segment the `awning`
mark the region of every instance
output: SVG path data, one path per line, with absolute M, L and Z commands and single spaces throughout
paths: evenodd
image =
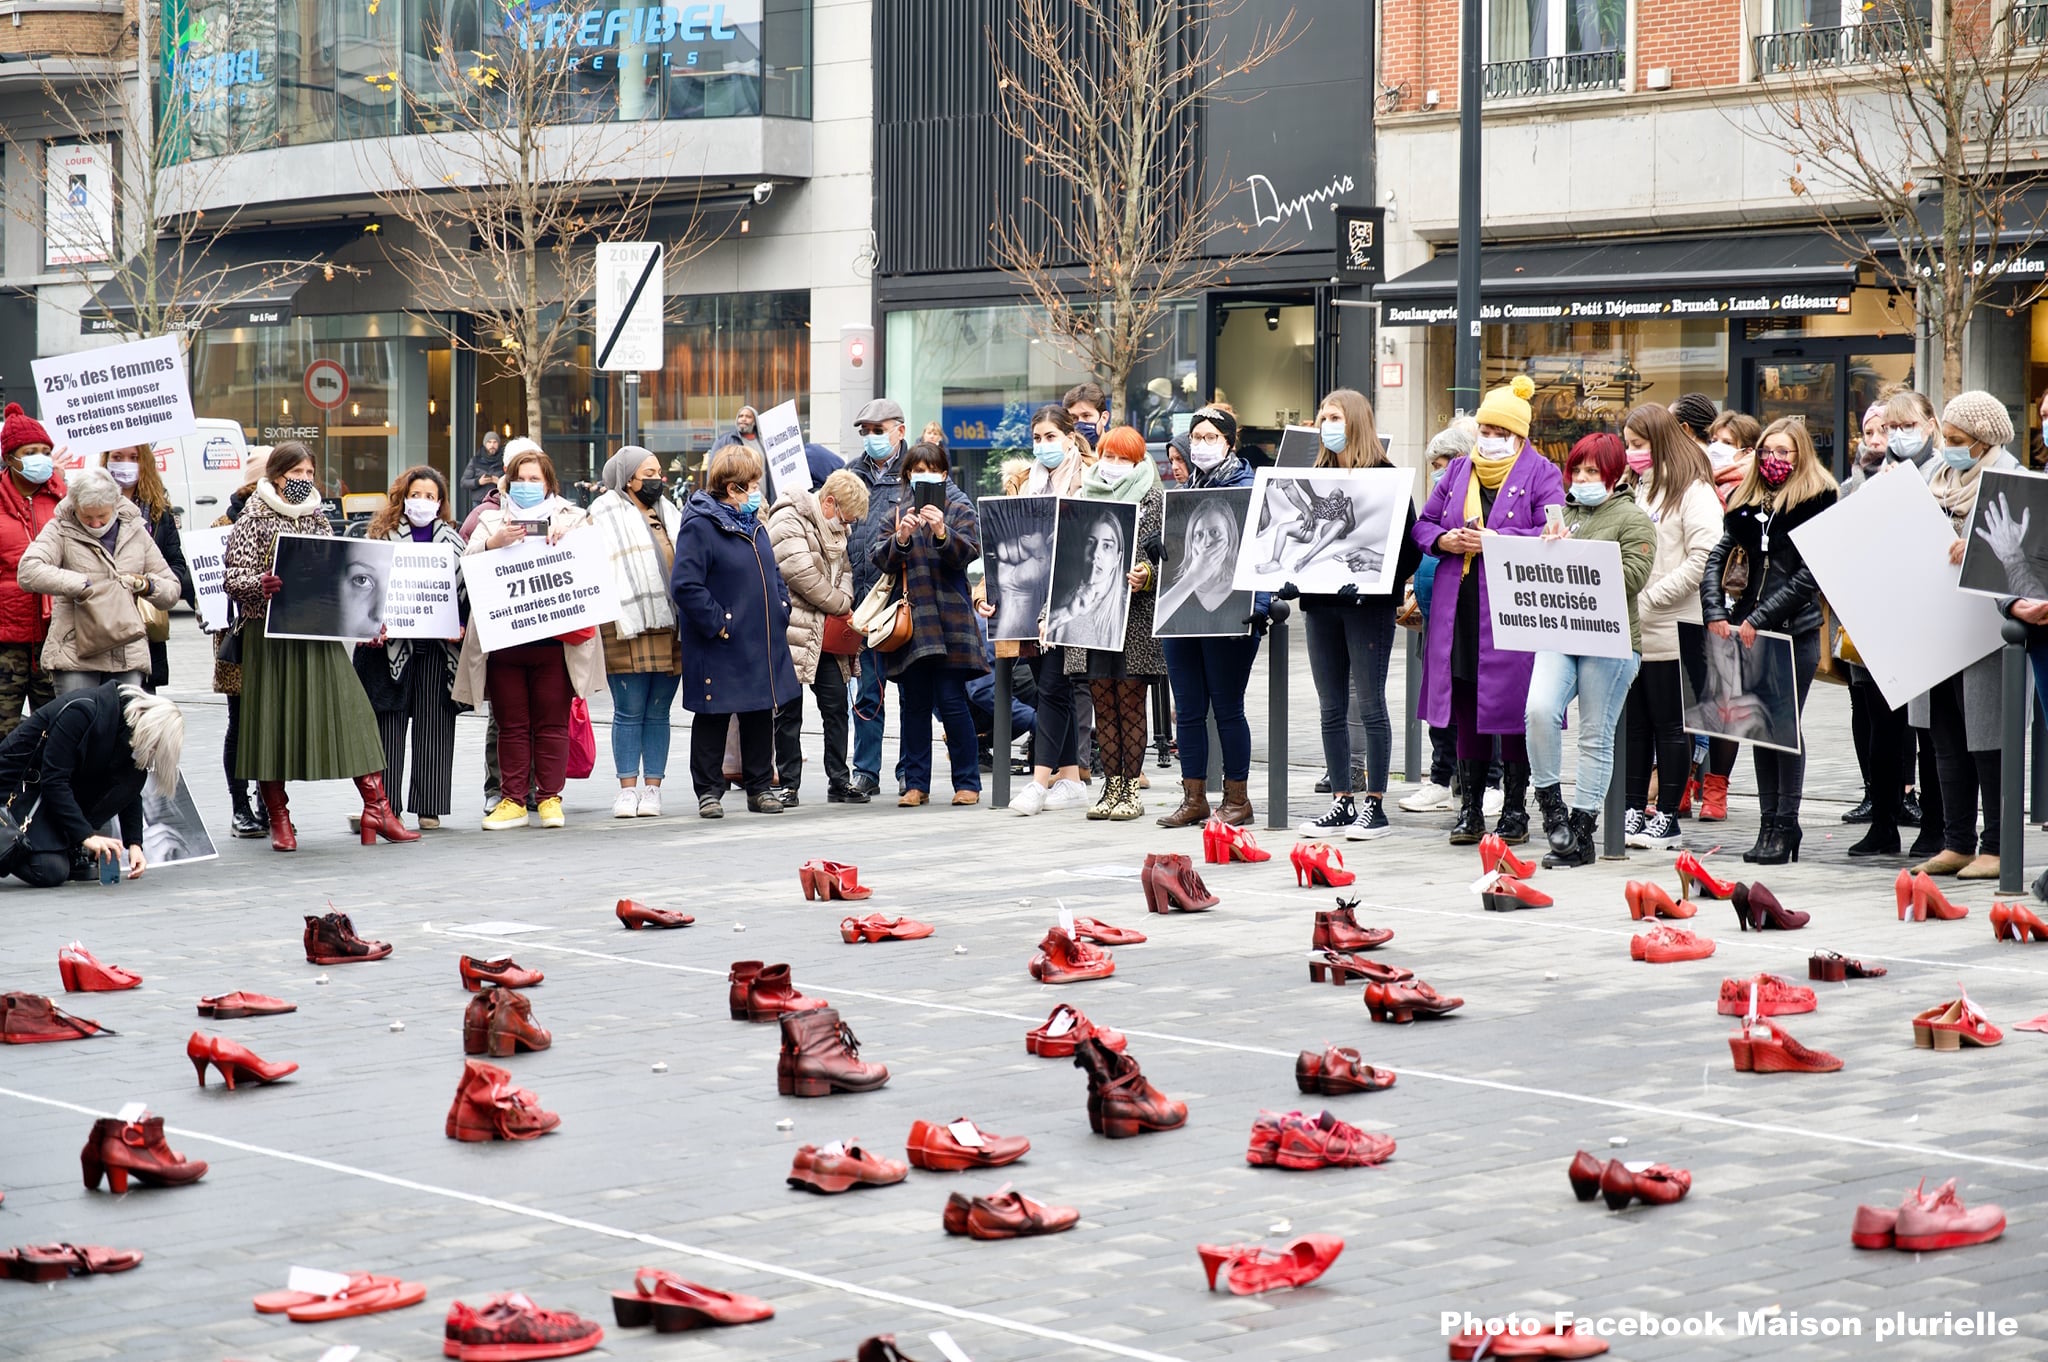
M 2002 222 L 1979 221 L 1975 235 L 1976 243 L 1985 250 L 1985 263 L 1996 274 L 2007 276 L 2013 283 L 2037 286 L 2048 273 L 2048 191 L 2030 188 L 2014 196 L 2005 206 Z M 1941 237 L 1943 205 L 1939 192 L 1931 193 L 1914 208 L 1922 239 L 1937 245 Z M 1868 244 L 1873 256 L 1895 256 L 1900 253 L 1897 235 L 1888 230 L 1871 238 Z
M 135 256 L 114 277 L 97 287 L 93 303 L 81 314 L 81 334 L 102 334 L 133 329 L 138 308 L 133 294 L 147 295 L 145 284 L 153 265 L 159 301 L 176 291 L 179 305 L 178 330 L 288 325 L 295 296 L 340 246 L 359 237 L 359 228 L 326 226 L 294 230 L 238 233 L 200 244 L 159 240 L 151 260 Z
M 1856 262 L 1840 243 L 1825 234 L 1724 234 L 1709 238 L 1619 240 L 1604 242 L 1482 247 L 1481 273 L 1482 321 L 1495 322 L 1661 319 L 1846 312 L 1857 275 Z M 1372 296 L 1381 301 L 1382 326 L 1448 325 L 1456 322 L 1457 252 L 1448 250 L 1417 269 L 1374 287 Z

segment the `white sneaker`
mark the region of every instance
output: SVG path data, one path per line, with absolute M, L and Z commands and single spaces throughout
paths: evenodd
M 612 812 L 613 818 L 628 819 L 637 816 L 639 797 L 637 789 L 632 787 L 622 787 L 615 797 Z
M 1021 816 L 1030 816 L 1038 814 L 1047 806 L 1049 792 L 1047 787 L 1039 785 L 1035 780 L 1026 780 L 1010 801 L 1011 810 Z
M 1043 807 L 1049 811 L 1084 808 L 1091 803 L 1086 787 L 1076 781 L 1068 779 L 1060 779 L 1055 781 L 1045 797 Z
M 661 787 L 643 784 L 639 788 L 636 817 L 659 817 L 663 814 Z
M 1449 810 L 1454 807 L 1454 793 L 1448 788 L 1428 780 L 1416 791 L 1398 802 L 1398 807 L 1405 812 L 1418 813 Z
M 1365 796 L 1356 800 L 1357 818 L 1345 831 L 1346 839 L 1354 841 L 1366 841 L 1379 839 L 1391 834 L 1391 826 L 1383 811 L 1381 797 Z
M 1488 788 L 1485 792 L 1483 798 L 1483 811 L 1486 817 L 1490 819 L 1498 817 L 1501 813 L 1504 806 L 1504 795 L 1501 789 L 1495 788 Z

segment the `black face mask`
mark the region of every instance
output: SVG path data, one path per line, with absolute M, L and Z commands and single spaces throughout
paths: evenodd
M 652 508 L 661 500 L 665 491 L 665 483 L 658 479 L 644 480 L 635 487 L 633 494 L 643 507 Z

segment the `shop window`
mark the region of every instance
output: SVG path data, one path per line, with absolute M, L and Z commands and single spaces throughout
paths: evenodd
M 1931 45 L 1933 34 L 1932 0 L 1764 0 L 1764 32 L 1754 38 L 1754 69 L 1760 77 L 1797 71 L 1895 62 Z
M 1624 78 L 1628 0 L 1488 0 L 1484 98 L 1507 99 L 1620 88 Z

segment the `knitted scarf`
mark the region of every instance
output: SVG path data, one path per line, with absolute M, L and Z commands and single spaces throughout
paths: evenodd
M 646 632 L 674 628 L 677 621 L 669 593 L 668 575 L 663 569 L 647 511 L 623 491 L 611 490 L 595 499 L 590 506 L 591 517 L 604 536 L 618 589 L 620 614 L 615 627 L 621 639 L 633 639 Z M 673 541 L 681 519 L 666 500 L 656 503 Z
M 2001 452 L 2001 447 L 1994 446 L 1967 469 L 1958 470 L 1943 462 L 1936 468 L 1928 479 L 1927 485 L 1937 501 L 1950 516 L 1959 533 L 1972 515 L 1984 467 Z
M 1475 450 L 1468 458 L 1471 469 L 1464 505 L 1464 521 L 1468 524 L 1474 521 L 1483 521 L 1482 487 L 1489 491 L 1498 492 L 1520 456 L 1520 448 L 1508 455 L 1491 459 Z M 1464 558 L 1460 577 L 1469 572 L 1476 554 Z
M 1104 475 L 1104 464 L 1098 461 L 1088 472 L 1082 481 L 1083 498 L 1110 500 L 1141 504 L 1152 491 L 1161 485 L 1155 461 L 1148 455 L 1118 479 L 1112 480 Z

